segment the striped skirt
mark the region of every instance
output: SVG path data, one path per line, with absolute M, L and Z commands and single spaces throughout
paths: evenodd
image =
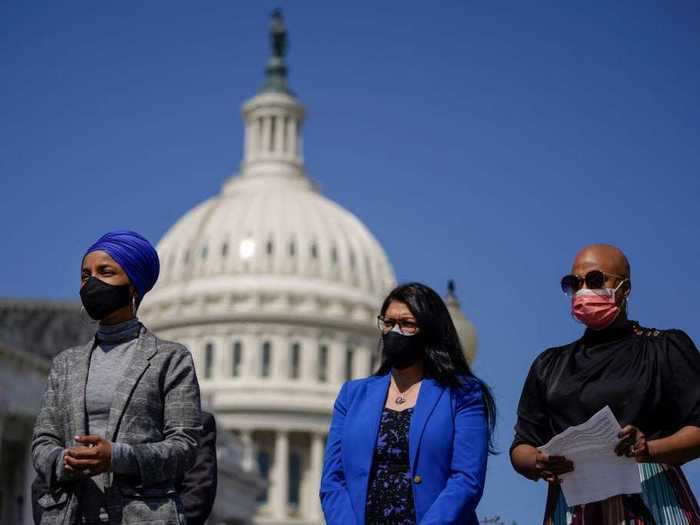
M 568 507 L 559 486 L 550 483 L 545 514 L 544 525 L 700 525 L 700 509 L 685 477 L 680 468 L 654 463 L 641 463 L 639 467 L 642 486 L 642 494 L 616 496 L 602 501 L 574 507 Z

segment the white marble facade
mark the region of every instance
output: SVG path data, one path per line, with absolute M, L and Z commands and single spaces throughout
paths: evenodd
M 31 509 L 30 488 L 34 475 L 31 458 L 31 442 L 34 420 L 38 412 L 49 368 L 47 361 L 40 357 L 0 344 L 0 412 L 0 525 L 33 524 Z

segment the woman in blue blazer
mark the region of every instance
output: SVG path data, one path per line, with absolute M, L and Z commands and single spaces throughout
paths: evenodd
M 411 283 L 394 289 L 385 300 L 378 319 L 381 336 L 382 364 L 372 377 L 345 383 L 336 400 L 328 437 L 320 494 L 327 525 L 398 525 L 477 524 L 475 509 L 482 494 L 495 414 L 494 401 L 487 386 L 473 375 L 466 361 L 448 310 L 439 295 L 428 287 L 419 283 Z

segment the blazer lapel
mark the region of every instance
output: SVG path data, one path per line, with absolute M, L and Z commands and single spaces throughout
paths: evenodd
M 365 402 L 366 407 L 363 411 L 367 416 L 360 421 L 364 426 L 364 438 L 358 443 L 356 443 L 358 450 L 358 457 L 364 458 L 366 470 L 368 475 L 372 467 L 372 461 L 374 458 L 374 448 L 377 443 L 377 434 L 379 434 L 379 424 L 382 418 L 382 414 L 386 400 L 386 394 L 389 389 L 389 383 L 390 375 L 386 374 L 367 385 L 367 396 Z
M 134 356 L 131 361 L 117 387 L 110 409 L 109 418 L 105 436 L 107 440 L 114 441 L 120 420 L 131 396 L 132 391 L 150 364 L 151 357 L 156 353 L 157 349 L 156 341 L 154 336 L 144 328 L 139 336 Z
M 409 431 L 409 452 L 411 472 L 413 472 L 416 462 L 416 458 L 423 432 L 428 420 L 444 390 L 443 386 L 433 379 L 429 378 L 425 378 L 422 382 L 411 421 Z
M 371 470 L 375 447 L 379 429 L 382 414 L 385 403 L 390 381 L 390 375 L 388 374 L 370 382 L 367 386 L 367 392 L 365 402 L 365 406 L 361 409 L 365 416 L 360 415 L 358 423 L 362 425 L 363 433 L 363 438 L 355 445 L 359 449 L 357 457 L 363 458 L 365 464 L 363 469 L 368 475 Z
M 72 377 L 70 391 L 70 400 L 72 419 L 72 434 L 70 438 L 71 440 L 73 435 L 85 435 L 87 426 L 86 421 L 87 416 L 86 414 L 85 391 L 89 370 L 91 355 L 95 345 L 95 339 L 94 338 L 82 347 L 74 364 L 70 373 Z
M 387 374 L 368 383 L 365 398 L 361 406 L 357 410 L 357 418 L 353 423 L 360 426 L 361 432 L 356 442 L 351 443 L 352 449 L 351 454 L 356 458 L 362 458 L 361 470 L 362 474 L 362 487 L 363 501 L 366 500 L 370 475 L 381 418 L 385 403 L 391 376 Z M 362 514 L 358 517 L 361 523 L 364 523 L 364 506 L 359 510 Z

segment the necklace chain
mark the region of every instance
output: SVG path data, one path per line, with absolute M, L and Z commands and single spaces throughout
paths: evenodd
M 406 396 L 416 385 L 420 383 L 420 381 L 416 382 L 418 383 L 415 383 L 408 388 L 403 393 L 398 390 L 398 386 L 394 383 L 393 385 L 395 389 L 398 393 L 394 400 L 395 404 L 400 405 L 404 404 L 407 401 Z

